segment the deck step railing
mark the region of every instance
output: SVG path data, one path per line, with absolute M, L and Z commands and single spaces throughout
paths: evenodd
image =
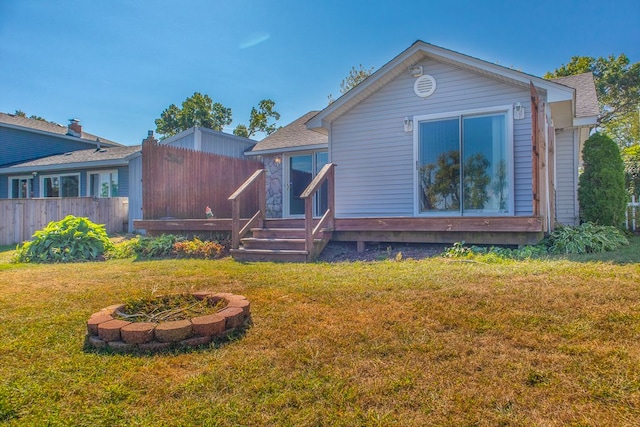
M 328 162 L 320 171 L 301 195 L 300 197 L 305 200 L 305 249 L 310 255 L 313 250 L 314 240 L 319 236 L 321 229 L 329 229 L 333 230 L 334 226 L 335 212 L 335 164 Z M 313 204 L 314 196 L 322 186 L 326 180 L 327 184 L 327 209 L 314 228 L 313 213 Z
M 266 169 L 259 169 L 240 186 L 229 198 L 232 203 L 232 249 L 238 249 L 241 237 L 242 239 L 252 227 L 256 226 L 262 228 L 266 214 Z M 258 185 L 258 211 L 248 221 L 241 229 L 240 227 L 240 210 L 241 196 L 254 185 Z

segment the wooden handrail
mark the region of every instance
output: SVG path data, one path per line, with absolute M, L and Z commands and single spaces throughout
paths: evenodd
M 251 177 L 249 177 L 231 196 L 227 199 L 232 201 L 238 198 L 241 194 L 245 192 L 250 185 L 264 173 L 265 173 L 265 169 L 259 169 L 254 172 Z
M 232 249 L 238 249 L 240 240 L 249 230 L 255 222 L 259 222 L 259 227 L 263 227 L 263 222 L 266 215 L 266 169 L 259 169 L 250 177 L 228 198 L 232 203 Z M 240 196 L 246 192 L 253 185 L 258 185 L 258 210 L 242 229 L 240 227 Z
M 303 192 L 300 197 L 305 200 L 305 250 L 310 254 L 313 248 L 313 243 L 322 228 L 333 228 L 335 216 L 335 164 L 328 162 L 320 171 Z M 313 226 L 313 196 L 321 187 L 326 180 L 327 182 L 327 209 L 315 228 Z

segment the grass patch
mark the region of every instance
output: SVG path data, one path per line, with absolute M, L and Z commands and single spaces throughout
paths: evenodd
M 494 263 L 467 263 L 439 257 L 418 261 L 345 262 L 337 264 L 307 264 L 237 263 L 229 259 L 215 260 L 170 259 L 155 261 L 112 260 L 96 263 L 42 265 L 9 264 L 10 253 L 0 253 L 0 420 L 4 425 L 180 425 L 184 426 L 441 425 L 632 425 L 640 416 L 640 263 L 629 254 L 620 256 L 619 264 L 588 256 Z M 85 323 L 90 314 L 114 303 L 155 294 L 187 293 L 198 289 L 243 294 L 251 301 L 254 326 L 241 338 L 221 346 L 182 352 L 142 356 L 84 352 Z M 636 237 L 630 247 L 639 248 Z

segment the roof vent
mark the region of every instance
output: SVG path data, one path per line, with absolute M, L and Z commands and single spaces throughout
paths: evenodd
M 416 95 L 423 98 L 427 98 L 435 92 L 436 88 L 436 83 L 435 79 L 431 76 L 425 74 L 415 80 L 414 86 L 414 91 Z

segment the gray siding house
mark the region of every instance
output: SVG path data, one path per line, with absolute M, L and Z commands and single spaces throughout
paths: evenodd
M 267 215 L 271 217 L 295 218 L 304 214 L 298 196 L 326 162 L 335 164 L 335 238 L 341 238 L 340 230 L 355 230 L 375 232 L 375 240 L 405 239 L 398 232 L 425 231 L 422 237 L 411 236 L 412 241 L 456 241 L 462 237 L 471 243 L 513 243 L 536 240 L 521 235 L 539 236 L 553 229 L 556 223 L 575 224 L 578 216 L 577 181 L 582 145 L 595 125 L 598 112 L 593 76 L 589 73 L 550 81 L 423 42 L 417 41 L 354 88 L 320 112 L 311 112 L 259 142 L 248 155 L 262 156 L 267 172 Z M 324 211 L 322 190 L 315 199 L 317 215 Z M 510 231 L 520 237 L 503 239 Z
M 161 140 L 159 144 L 168 145 L 230 157 L 241 158 L 245 157 L 245 151 L 250 150 L 257 142 L 247 138 L 237 136 L 223 132 L 197 126 L 181 132 L 171 137 Z

